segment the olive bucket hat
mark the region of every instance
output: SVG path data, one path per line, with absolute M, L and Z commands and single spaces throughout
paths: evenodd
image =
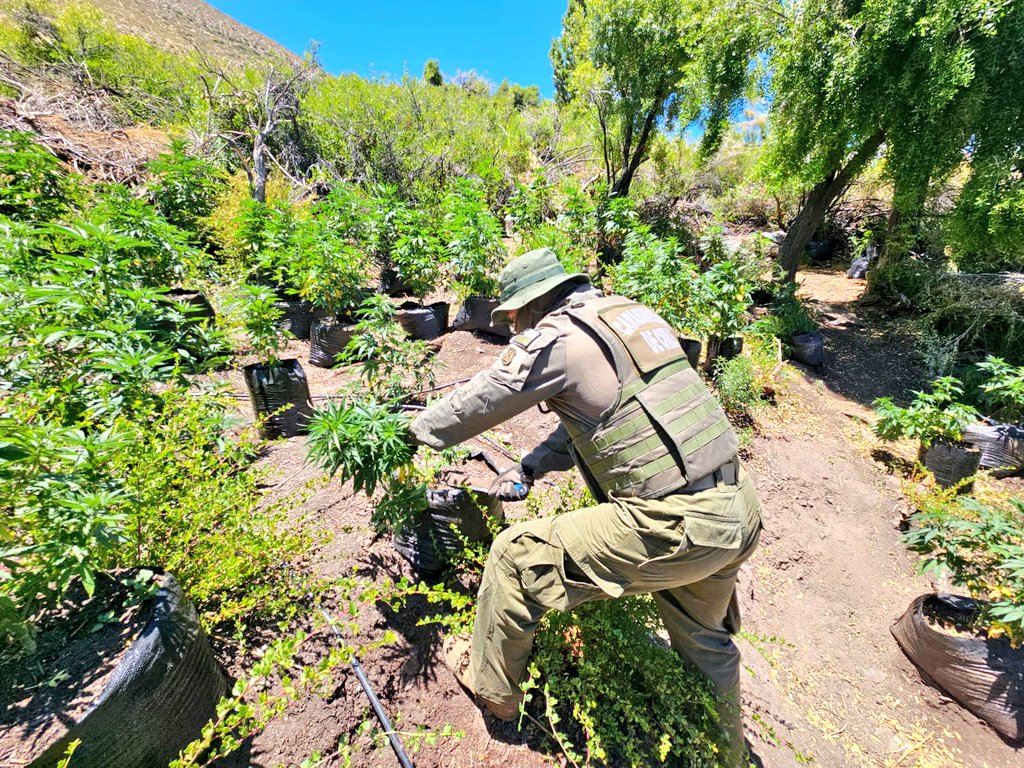
M 511 261 L 502 271 L 499 277 L 499 297 L 500 303 L 491 313 L 492 324 L 510 323 L 508 312 L 517 310 L 554 289 L 568 282 L 589 283 L 589 277 L 583 273 L 566 273 L 555 253 L 548 248 L 541 248 L 527 253 Z

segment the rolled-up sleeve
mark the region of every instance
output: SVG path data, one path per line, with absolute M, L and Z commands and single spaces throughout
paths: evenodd
M 536 333 L 527 341 L 517 344 L 515 338 L 490 368 L 478 373 L 465 385 L 428 408 L 413 421 L 410 428 L 413 436 L 418 442 L 438 450 L 450 447 L 486 431 L 537 404 L 562 392 L 566 386 L 565 345 L 549 331 Z

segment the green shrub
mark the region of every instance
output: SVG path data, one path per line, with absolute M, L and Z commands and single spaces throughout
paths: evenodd
M 552 612 L 545 617 L 537 634 L 528 679 L 524 687 L 528 695 L 527 712 L 539 711 L 535 717 L 546 725 L 549 747 L 563 753 L 573 764 L 648 766 L 659 764 L 714 765 L 725 747 L 709 682 L 689 669 L 676 653 L 652 638 L 662 626 L 654 602 L 648 595 L 586 604 L 569 613 Z
M 494 297 L 498 291 L 497 277 L 507 258 L 501 239 L 501 227 L 489 210 L 483 192 L 479 186 L 468 180 L 459 180 L 445 197 L 443 204 L 443 216 L 442 235 L 451 265 L 456 291 L 461 297 L 473 296 Z
M 911 529 L 904 534 L 904 540 L 910 549 L 921 555 L 920 571 L 938 576 L 947 572 L 957 586 L 965 588 L 978 602 L 979 611 L 974 620 L 974 627 L 992 637 L 1007 636 L 1014 647 L 1024 645 L 1024 500 L 1014 497 L 1005 508 L 987 505 L 973 499 L 963 498 L 951 501 L 945 495 L 925 500 L 922 509 L 910 517 Z
M 872 427 L 874 433 L 883 440 L 891 441 L 903 438 L 918 439 L 926 449 L 936 442 L 945 443 L 958 443 L 962 438 L 964 428 L 978 419 L 978 413 L 973 407 L 959 402 L 964 393 L 962 383 L 954 377 L 942 377 L 932 382 L 932 392 L 916 391 L 914 399 L 907 408 L 898 406 L 888 397 L 878 398 L 872 403 L 878 417 Z
M 203 222 L 214 210 L 216 199 L 226 183 L 226 174 L 206 158 L 187 154 L 185 140 L 174 138 L 168 151 L 159 155 L 147 165 L 147 171 L 152 175 L 146 186 L 150 196 L 160 213 L 171 223 L 198 236 L 204 241 L 208 239 L 208 232 Z
M 1010 365 L 1003 359 L 991 355 L 975 366 L 988 377 L 980 384 L 982 399 L 990 408 L 990 414 L 995 417 L 1007 421 L 1019 423 L 1024 422 L 1024 366 L 1015 367 Z
M 946 231 L 956 265 L 961 272 L 988 273 L 1002 271 L 1024 271 L 1024 182 L 1021 177 L 1018 162 L 1020 161 L 978 164 L 962 191 L 952 214 L 946 223 Z
M 683 255 L 681 246 L 674 238 L 662 239 L 652 234 L 648 226 L 640 225 L 625 235 L 621 260 L 607 268 L 616 292 L 650 306 L 678 331 L 698 334 L 704 329 L 693 308 L 694 294 L 701 279 L 695 264 Z
M 234 301 L 244 320 L 244 326 L 255 354 L 259 362 L 265 365 L 272 365 L 277 359 L 277 355 L 287 344 L 278 324 L 284 312 L 276 306 L 276 297 L 271 290 L 263 286 L 242 285 Z
M 35 141 L 31 133 L 2 130 L 0 134 L 0 216 L 6 216 L 24 222 L 49 220 L 66 212 L 72 197 L 73 182 L 68 179 L 58 159 L 50 152 Z
M 721 402 L 726 411 L 732 414 L 742 414 L 750 410 L 764 405 L 764 390 L 752 357 L 744 354 L 727 360 L 719 358 L 714 364 L 714 379 L 716 391 Z

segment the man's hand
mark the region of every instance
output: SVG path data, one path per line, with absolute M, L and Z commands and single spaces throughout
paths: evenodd
M 520 501 L 526 498 L 529 493 L 534 481 L 533 477 L 527 472 L 521 464 L 517 464 L 501 473 L 490 486 L 489 493 L 504 501 Z

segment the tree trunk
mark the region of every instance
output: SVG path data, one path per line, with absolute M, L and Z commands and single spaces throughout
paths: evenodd
M 269 173 L 266 156 L 266 148 L 262 136 L 257 135 L 253 143 L 252 158 L 252 198 L 259 203 L 265 203 L 266 193 L 266 186 Z
M 791 224 L 784 239 L 779 246 L 779 260 L 786 272 L 790 281 L 795 281 L 795 275 L 806 246 L 834 201 L 841 195 L 863 167 L 874 155 L 882 143 L 884 136 L 880 132 L 865 141 L 846 165 L 832 172 L 829 177 L 815 185 L 807 195 L 803 206 Z

